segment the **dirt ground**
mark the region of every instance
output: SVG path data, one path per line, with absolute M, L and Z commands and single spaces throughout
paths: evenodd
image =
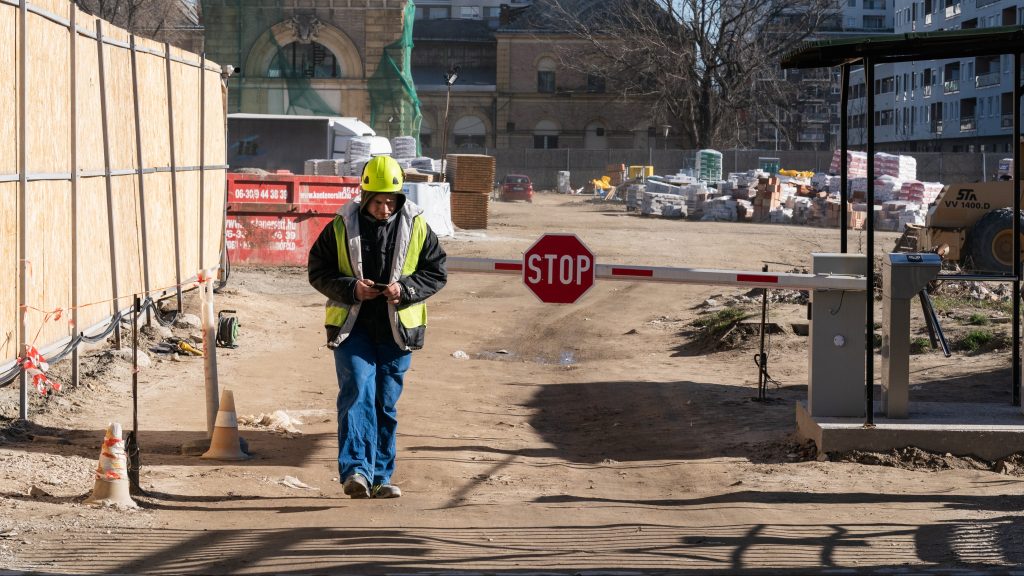
M 817 456 L 815 448 L 795 439 L 795 403 L 806 398 L 807 338 L 793 329 L 806 323 L 806 309 L 797 293 L 773 295 L 769 319 L 782 330 L 769 338 L 769 401 L 757 402 L 756 332 L 741 326 L 722 342 L 702 335 L 691 323 L 727 306 L 760 315 L 760 297 L 744 289 L 602 280 L 575 305 L 543 305 L 513 276 L 452 273 L 447 287 L 431 300 L 427 346 L 415 354 L 401 402 L 396 482 L 405 494 L 396 500 L 351 500 L 342 493 L 336 466 L 335 379 L 331 354 L 322 346 L 322 297 L 307 285 L 304 269 L 234 269 L 216 307 L 238 311 L 240 348 L 217 349 L 220 387 L 234 390 L 241 431 L 255 457 L 243 463 L 218 462 L 180 455 L 181 445 L 205 437 L 203 359 L 152 353 L 138 376 L 143 495 L 136 510 L 90 507 L 81 502 L 90 492 L 104 426 L 112 420 L 131 427 L 131 355 L 92 348 L 83 362 L 83 385 L 44 400 L 32 395 L 31 424 L 18 422 L 16 389 L 0 387 L 0 573 L 168 574 L 739 573 L 759 574 L 1012 572 L 1024 562 L 1023 500 L 1020 459 L 994 463 L 909 450 L 891 454 Z M 806 227 L 662 220 L 628 214 L 621 205 L 596 203 L 580 197 L 540 194 L 533 203 L 493 203 L 490 229 L 442 240 L 450 256 L 517 258 L 545 231 L 577 232 L 602 263 L 760 270 L 764 262 L 774 271 L 809 270 L 812 252 L 838 252 L 839 231 Z M 999 348 L 982 354 L 929 352 L 912 357 L 912 399 L 1009 403 L 1009 352 Z M 955 334 L 967 312 L 945 310 Z M 982 309 L 1004 333 L 1008 329 L 999 311 Z M 895 234 L 878 233 L 878 252 L 892 245 Z M 146 329 L 144 351 L 163 337 Z M 199 330 L 175 326 L 172 333 L 185 338 Z M 198 297 L 190 293 L 186 312 L 197 313 Z M 856 231 L 849 238 L 854 251 L 865 241 Z M 66 362 L 53 368 L 58 377 L 68 376 Z

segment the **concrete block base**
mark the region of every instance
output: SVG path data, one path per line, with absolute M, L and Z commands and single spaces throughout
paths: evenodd
M 876 404 L 874 428 L 864 428 L 864 418 L 812 417 L 803 401 L 796 404 L 797 435 L 815 442 L 819 453 L 844 452 L 855 450 L 881 452 L 912 446 L 933 452 L 948 453 L 958 456 L 973 456 L 991 461 L 1024 451 L 1024 415 L 1019 407 L 1003 404 L 913 402 L 910 406 L 910 417 L 905 419 L 892 419 L 880 415 Z

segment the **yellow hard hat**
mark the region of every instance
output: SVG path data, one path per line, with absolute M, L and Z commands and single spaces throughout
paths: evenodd
M 389 156 L 376 156 L 366 163 L 363 169 L 361 181 L 362 191 L 378 193 L 401 193 L 404 180 L 404 171 L 396 160 Z

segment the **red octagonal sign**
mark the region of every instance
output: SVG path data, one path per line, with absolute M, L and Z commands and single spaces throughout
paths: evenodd
M 548 303 L 573 303 L 591 288 L 594 282 L 594 256 L 578 237 L 572 234 L 545 234 L 524 253 L 523 268 L 523 281 L 536 295 L 541 301 Z

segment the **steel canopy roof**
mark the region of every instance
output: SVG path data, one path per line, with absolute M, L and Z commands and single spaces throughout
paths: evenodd
M 781 61 L 781 68 L 807 68 L 830 67 L 859 62 L 867 57 L 873 64 L 882 63 L 987 56 L 1024 52 L 1024 26 L 1006 26 L 991 28 L 912 33 L 859 36 L 809 42 L 805 42 L 798 48 L 786 54 Z

